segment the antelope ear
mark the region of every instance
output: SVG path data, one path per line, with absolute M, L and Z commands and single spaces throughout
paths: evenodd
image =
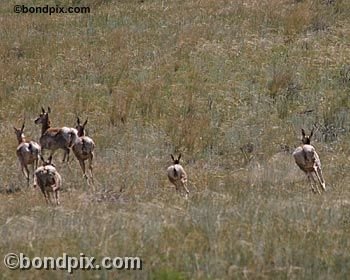
M 77 117 L 77 124 L 80 125 L 80 119 L 81 118 Z
M 86 124 L 87 124 L 88 120 L 87 118 L 83 125 L 84 128 Z
M 314 127 L 313 127 L 310 134 L 309 139 L 313 136 L 314 131 Z
M 52 160 L 52 156 L 50 155 L 48 159 L 48 163 L 51 164 Z
M 303 138 L 304 136 L 305 138 L 306 133 L 305 135 L 305 130 L 302 128 L 301 130 Z
M 42 113 L 45 113 L 45 109 L 42 107 L 41 106 Z
M 178 161 L 179 161 L 182 155 L 181 156 L 181 152 L 178 157 Z
M 48 111 L 46 112 L 51 113 L 51 110 L 49 105 L 48 107 Z
M 45 163 L 45 161 L 42 155 L 40 153 L 40 158 L 43 163 Z
M 18 130 L 17 128 L 13 126 L 13 127 L 16 133 Z
M 175 161 L 174 157 L 171 153 L 171 157 L 173 161 Z

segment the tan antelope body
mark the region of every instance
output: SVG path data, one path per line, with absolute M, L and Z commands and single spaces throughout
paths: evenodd
M 171 157 L 173 161 L 173 165 L 169 166 L 167 170 L 167 173 L 169 181 L 175 186 L 177 191 L 179 191 L 182 187 L 186 192 L 185 196 L 187 197 L 189 193 L 189 191 L 187 187 L 187 175 L 184 169 L 179 163 L 181 157 L 181 153 L 177 159 L 176 160 L 172 154 Z
M 36 169 L 38 164 L 39 156 L 41 152 L 41 148 L 39 144 L 33 141 L 26 142 L 24 134 L 23 132 L 24 130 L 24 122 L 20 130 L 14 127 L 15 132 L 18 142 L 18 146 L 16 150 L 17 157 L 21 165 L 21 168 L 22 172 L 26 178 L 27 182 L 28 187 L 29 186 L 30 174 L 28 167 L 28 165 L 32 165 L 32 173 L 34 177 L 34 169 Z
M 320 159 L 314 147 L 310 144 L 311 138 L 313 134 L 313 130 L 311 131 L 310 136 L 306 136 L 304 129 L 302 129 L 302 145 L 293 152 L 293 156 L 297 165 L 298 165 L 301 170 L 305 172 L 307 176 L 313 192 L 317 191 L 320 195 L 321 192 L 317 185 L 317 183 L 313 176 L 313 172 L 315 174 L 321 187 L 323 191 L 326 191 L 325 183 L 322 172 L 321 163 Z M 313 183 L 316 183 L 316 191 L 313 185 Z
M 88 177 L 86 173 L 85 162 L 87 160 L 88 160 L 91 179 L 93 183 L 93 172 L 92 161 L 94 157 L 94 153 L 95 145 L 94 141 L 89 137 L 85 135 L 85 127 L 87 123 L 87 119 L 82 125 L 79 118 L 77 118 L 77 124 L 76 128 L 78 132 L 78 139 L 72 148 L 74 154 L 78 160 L 80 165 L 83 172 L 84 178 L 88 179 Z
M 52 157 L 50 156 L 48 161 L 45 161 L 42 157 L 43 165 L 37 168 L 35 172 L 34 183 L 34 187 L 39 186 L 41 191 L 43 194 L 47 203 L 52 199 L 50 199 L 51 193 L 53 194 L 56 206 L 60 204 L 59 198 L 59 194 L 62 182 L 61 176 L 57 171 L 53 164 L 51 163 Z
M 56 128 L 51 128 L 51 125 L 49 117 L 49 113 L 51 112 L 50 107 L 48 107 L 48 111 L 45 111 L 42 107 L 42 112 L 39 116 L 35 121 L 35 124 L 42 124 L 42 131 L 41 136 L 39 141 L 41 146 L 42 150 L 46 149 L 51 151 L 50 156 L 52 156 L 54 152 L 58 149 L 63 149 L 64 153 L 63 162 L 67 159 L 68 163 L 69 157 L 70 149 L 78 139 L 77 130 L 73 128 L 66 127 Z

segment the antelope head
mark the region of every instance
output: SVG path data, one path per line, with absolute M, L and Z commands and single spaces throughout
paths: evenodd
M 45 166 L 51 165 L 51 166 L 55 167 L 55 166 L 52 162 L 52 158 L 51 154 L 48 159 L 49 160 L 45 160 L 41 154 L 40 157 L 40 158 L 42 162 L 42 165 Z
M 42 111 L 37 119 L 34 120 L 35 124 L 50 124 L 49 115 L 50 112 L 51 114 L 51 110 L 49 106 L 47 111 L 45 111 L 45 110 L 42 106 L 41 109 Z
M 13 127 L 15 131 L 16 136 L 19 142 L 22 142 L 23 141 L 25 137 L 23 132 L 24 130 L 25 123 L 23 122 L 21 129 L 17 129 L 16 127 Z
M 88 120 L 87 118 L 83 124 L 82 125 L 80 119 L 81 118 L 77 117 L 77 124 L 76 128 L 78 132 L 78 136 L 81 137 L 85 135 L 85 127 L 88 121 Z
M 312 129 L 309 136 L 307 136 L 304 129 L 301 129 L 302 135 L 302 142 L 305 146 L 305 144 L 310 145 L 312 136 L 313 136 L 314 128 L 312 128 Z
M 172 159 L 174 164 L 179 164 L 181 156 L 181 152 L 176 160 L 172 154 L 171 153 L 171 157 Z

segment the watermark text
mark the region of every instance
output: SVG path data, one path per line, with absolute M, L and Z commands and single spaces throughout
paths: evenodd
M 90 7 L 86 6 L 87 7 L 81 6 L 72 6 L 66 7 L 57 5 L 55 6 L 46 5 L 42 6 L 36 6 L 18 5 L 14 5 L 14 11 L 15 13 L 24 14 L 46 14 L 50 15 L 57 14 L 89 14 L 90 12 Z
M 23 270 L 28 270 L 32 269 L 41 270 L 43 269 L 48 270 L 65 270 L 72 274 L 74 271 L 79 269 L 84 270 L 99 270 L 104 269 L 109 270 L 113 269 L 124 270 L 142 270 L 142 260 L 138 257 L 103 257 L 98 264 L 95 257 L 89 257 L 82 253 L 78 256 L 70 256 L 64 252 L 62 256 L 56 257 L 36 257 L 30 258 L 22 253 L 9 253 L 4 256 L 4 265 L 9 269 L 14 270 L 18 269 Z

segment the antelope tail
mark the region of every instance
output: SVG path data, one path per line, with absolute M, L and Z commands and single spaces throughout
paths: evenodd
M 85 143 L 84 139 L 82 139 L 82 151 L 84 155 L 87 155 L 88 153 L 86 145 L 86 141 Z
M 31 154 L 33 154 L 33 150 L 32 147 L 33 149 L 32 143 L 29 143 L 28 148 Z

